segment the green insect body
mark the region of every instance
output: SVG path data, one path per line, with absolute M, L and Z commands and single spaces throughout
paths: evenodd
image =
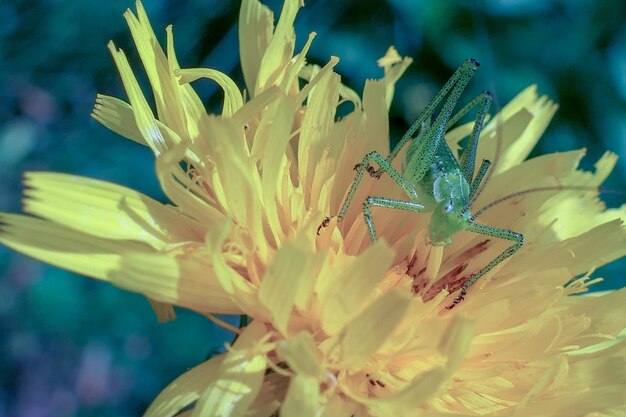
M 463 230 L 515 242 L 466 281 L 452 304 L 445 308 L 450 309 L 463 300 L 470 286 L 504 260 L 519 250 L 523 243 L 523 236 L 516 232 L 492 226 L 476 223 L 470 210 L 473 202 L 480 192 L 482 184 L 491 162 L 484 159 L 474 177 L 476 153 L 480 132 L 492 100 L 491 93 L 485 92 L 475 98 L 453 116 L 453 112 L 461 94 L 473 76 L 479 65 L 477 61 L 470 59 L 459 67 L 445 85 L 422 112 L 386 159 L 376 152 L 371 152 L 364 157 L 363 161 L 355 166 L 356 176 L 337 216 L 338 222 L 342 221 L 366 172 L 377 178 L 386 173 L 406 194 L 409 200 L 399 200 L 369 195 L 363 204 L 363 215 L 372 241 L 378 240 L 371 206 L 424 213 L 432 212 L 429 228 L 430 243 L 434 246 L 444 246 L 450 244 L 454 235 Z M 473 129 L 462 155 L 457 160 L 444 139 L 445 131 L 478 105 L 478 110 Z M 417 131 L 417 136 L 410 143 L 406 152 L 402 170 L 398 170 L 392 166 L 393 160 Z M 433 112 L 445 97 L 442 107 L 434 121 L 430 123 Z M 319 228 L 328 226 L 330 218 L 326 218 Z M 377 171 L 370 163 L 378 165 Z

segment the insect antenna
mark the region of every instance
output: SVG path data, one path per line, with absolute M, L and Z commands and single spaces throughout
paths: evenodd
M 553 186 L 548 186 L 531 188 L 513 193 L 496 199 L 478 210 L 472 215 L 472 219 L 474 220 L 487 211 L 497 205 L 513 198 L 537 192 L 548 191 L 570 190 L 574 190 L 605 193 L 626 194 L 624 191 L 609 189 L 605 189 L 600 187 L 588 186 L 578 186 L 557 185 Z

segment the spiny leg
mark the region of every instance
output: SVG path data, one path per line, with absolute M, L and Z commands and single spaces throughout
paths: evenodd
M 470 206 L 473 201 L 474 195 L 478 189 L 487 171 L 491 165 L 491 161 L 487 160 L 483 160 L 481 164 L 478 172 L 474 180 L 471 184 L 470 191 Z
M 515 243 L 506 249 L 486 266 L 469 278 L 462 287 L 460 292 L 451 305 L 447 306 L 446 309 L 451 309 L 463 300 L 469 288 L 479 279 L 503 261 L 517 252 L 523 244 L 523 235 L 509 230 L 481 224 L 474 223 L 470 223 L 466 230 L 483 235 L 514 241 Z
M 458 113 L 466 113 L 479 103 L 480 105 L 469 140 L 459 160 L 462 172 L 468 183 L 471 184 L 473 179 L 477 148 L 479 136 L 486 116 L 487 115 L 493 98 L 490 92 L 484 92 L 474 99 Z M 462 114 L 457 120 L 464 116 Z M 458 114 L 457 114 L 453 119 L 457 118 Z
M 492 94 L 487 91 L 483 91 L 482 93 L 475 97 L 470 101 L 454 115 L 450 119 L 447 124 L 446 129 L 450 129 L 453 126 L 467 114 L 475 107 L 485 101 L 485 96 L 489 94 L 489 105 L 493 98 Z
M 455 85 L 461 85 L 460 91 L 463 90 L 480 64 L 475 59 L 468 59 L 459 67 L 437 94 L 420 114 L 403 136 L 386 159 L 390 165 L 400 151 L 412 136 L 432 114 L 437 106 Z
M 386 172 L 389 174 L 392 179 L 409 197 L 413 201 L 417 202 L 418 197 L 417 192 L 412 184 L 406 179 L 377 152 L 374 151 L 367 154 L 361 163 L 356 165 L 355 168 L 357 172 L 353 183 L 343 203 L 338 216 L 338 221 L 343 220 L 356 191 L 362 180 L 364 172 L 367 171 L 371 173 L 374 171 L 370 164 L 371 160 L 379 166 L 379 171 Z
M 455 107 L 462 93 L 473 76 L 478 66 L 473 66 L 462 73 L 459 80 L 453 88 L 443 105 L 432 126 L 422 141 L 411 146 L 418 146 L 412 153 L 410 158 L 404 170 L 404 176 L 414 183 L 420 181 L 428 171 L 440 145 L 444 138 L 448 122 L 452 116 Z
M 425 210 L 423 205 L 415 202 L 398 200 L 381 197 L 376 197 L 368 196 L 363 205 L 363 213 L 372 243 L 377 239 L 373 218 L 370 207 L 373 206 L 417 212 L 424 212 Z
M 392 166 L 377 152 L 375 151 L 369 153 L 364 157 L 363 161 L 355 166 L 356 173 L 355 178 L 338 214 L 338 222 L 343 220 L 352 201 L 357 189 L 361 182 L 365 171 L 372 173 L 375 171 L 369 162 L 372 161 L 379 165 L 379 171 L 387 172 L 400 188 L 408 195 L 411 200 L 417 201 L 418 197 L 417 192 L 412 184 L 411 184 Z M 326 217 L 317 229 L 318 236 L 321 228 L 328 226 L 331 217 Z

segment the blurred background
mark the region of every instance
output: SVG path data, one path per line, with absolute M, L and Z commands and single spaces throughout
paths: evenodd
M 529 84 L 537 83 L 540 91 L 560 103 L 560 108 L 534 155 L 586 147 L 589 154 L 582 165 L 589 170 L 607 148 L 626 157 L 626 3 L 621 0 L 529 0 L 437 1 L 393 0 L 370 2 L 351 0 L 309 0 L 297 17 L 298 50 L 311 30 L 319 33 L 309 55 L 312 61 L 323 65 L 332 54 L 342 57 L 337 69 L 345 83 L 360 93 L 365 79 L 382 76 L 375 62 L 393 44 L 403 56 L 413 56 L 414 62 L 397 87 L 391 115 L 394 136 L 398 137 L 461 62 L 471 56 L 483 63 L 465 98 L 489 88 L 503 105 Z M 0 416 L 38 417 L 51 416 L 139 416 L 161 389 L 175 377 L 217 351 L 233 336 L 194 314 L 178 310 L 179 320 L 159 326 L 144 298 L 36 262 L 0 247 Z M 129 186 L 164 201 L 155 178 L 151 151 L 115 135 L 89 117 L 97 91 L 127 99 L 105 45 L 111 39 L 129 55 L 137 75 L 146 80 L 122 16 L 124 10 L 135 5 L 129 0 L 46 0 L 7 0 L 0 2 L 0 130 L 0 211 L 19 212 L 23 170 L 53 170 L 100 178 Z M 178 57 L 182 67 L 209 66 L 232 75 L 243 88 L 238 61 L 237 26 L 239 1 L 207 0 L 144 0 L 153 26 L 163 42 L 165 25 L 173 23 Z M 618 261 L 594 273 L 607 279 L 597 289 L 624 287 L 626 264 Z M 209 82 L 195 83 L 210 110 L 217 111 L 221 97 Z M 605 187 L 625 191 L 626 161 L 621 160 Z M 603 198 L 613 208 L 624 202 L 624 195 L 612 194 Z M 281 1 L 265 1 L 278 14 Z

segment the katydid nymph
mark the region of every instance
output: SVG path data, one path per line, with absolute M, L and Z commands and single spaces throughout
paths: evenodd
M 450 244 L 454 235 L 463 230 L 512 241 L 510 246 L 467 280 L 462 286 L 458 295 L 447 309 L 451 309 L 463 300 L 469 287 L 504 260 L 517 252 L 523 244 L 523 235 L 506 229 L 477 223 L 471 212 L 471 206 L 480 192 L 491 162 L 484 159 L 474 177 L 477 145 L 482 126 L 492 101 L 492 95 L 485 91 L 453 115 L 458 99 L 480 65 L 475 59 L 469 59 L 458 68 L 444 86 L 421 113 L 386 158 L 377 152 L 368 153 L 359 164 L 355 165 L 356 176 L 337 216 L 337 221 L 342 222 L 366 171 L 373 177 L 380 178 L 385 172 L 406 194 L 409 200 L 399 200 L 376 196 L 368 196 L 363 203 L 363 214 L 372 242 L 377 240 L 376 226 L 371 211 L 372 206 L 423 213 L 432 212 L 429 228 L 430 244 L 434 246 L 444 246 Z M 477 106 L 477 116 L 466 146 L 458 161 L 444 139 L 445 131 Z M 392 163 L 403 147 L 408 144 L 402 171 L 393 167 Z M 434 110 L 443 100 L 443 104 L 435 120 L 431 122 Z M 326 217 L 317 231 L 329 224 L 330 218 Z M 416 131 L 418 135 L 409 143 Z M 372 162 L 379 168 L 374 168 Z

